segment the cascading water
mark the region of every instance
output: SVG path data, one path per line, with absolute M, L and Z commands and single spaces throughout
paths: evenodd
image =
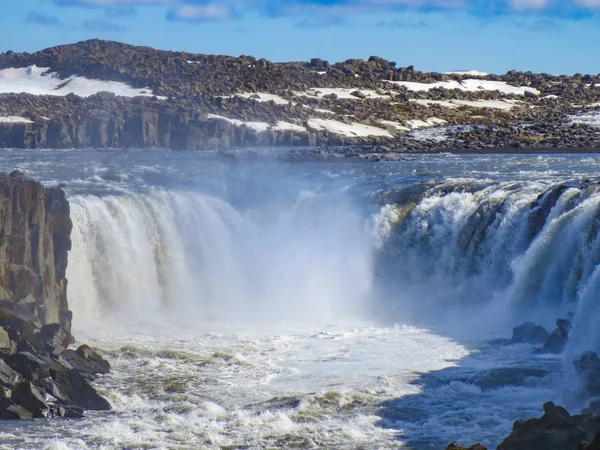
M 371 253 L 367 233 L 359 215 L 344 201 L 318 199 L 306 192 L 302 193 L 295 203 L 280 211 L 256 210 L 240 212 L 224 201 L 198 193 L 167 191 L 158 189 L 148 193 L 101 197 L 91 196 L 76 196 L 70 199 L 74 224 L 73 245 L 68 272 L 70 304 L 79 325 L 88 326 L 100 318 L 117 314 L 121 323 L 131 327 L 134 322 L 152 321 L 166 315 L 177 322 L 183 320 L 198 324 L 250 322 L 258 323 L 294 321 L 320 323 L 359 316 L 362 302 L 371 285 Z
M 287 164 L 270 160 L 228 164 L 195 152 L 70 152 L 4 153 L 4 163 L 53 184 L 66 180 L 74 225 L 68 270 L 70 307 L 74 312 L 75 336 L 102 349 L 113 365 L 113 373 L 96 381 L 115 408 L 110 415 L 91 415 L 81 421 L 47 427 L 37 421 L 29 425 L 26 443 L 22 433 L 0 428 L 0 437 L 12 448 L 131 448 L 408 448 L 414 450 L 444 448 L 450 441 L 483 442 L 491 448 L 509 433 L 515 419 L 539 416 L 545 400 L 561 402 L 575 412 L 588 403 L 580 395 L 571 360 L 583 351 L 600 350 L 598 293 L 600 288 L 600 194 L 594 182 L 572 182 L 600 169 L 600 160 L 575 156 L 478 156 L 424 155 L 398 162 Z M 495 345 L 487 340 L 508 336 L 512 327 L 528 319 L 553 329 L 555 319 L 575 313 L 567 347 L 561 355 L 540 355 L 529 345 Z M 476 383 L 489 369 L 534 368 L 548 375 L 519 383 L 484 386 Z

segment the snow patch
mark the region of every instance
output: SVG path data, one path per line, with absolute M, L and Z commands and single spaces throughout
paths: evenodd
M 328 131 L 335 134 L 350 137 L 359 137 L 376 136 L 393 138 L 393 136 L 388 131 L 381 128 L 356 123 L 348 124 L 333 120 L 312 118 L 308 122 L 308 126 L 319 131 Z
M 406 122 L 410 128 L 414 130 L 417 129 L 431 127 L 435 126 L 444 125 L 447 123 L 445 120 L 435 117 L 431 117 L 431 118 L 424 120 L 417 119 L 409 120 Z
M 271 130 L 276 131 L 284 131 L 303 132 L 307 132 L 307 129 L 305 127 L 291 123 L 283 121 L 278 121 L 277 124 L 271 127 Z
M 328 95 L 335 94 L 339 99 L 359 100 L 363 100 L 351 94 L 358 91 L 364 95 L 366 99 L 390 99 L 390 95 L 382 95 L 373 90 L 342 88 L 312 88 L 304 92 L 296 91 L 293 93 L 298 96 L 312 96 L 321 98 Z
M 251 99 L 259 102 L 263 102 L 274 101 L 278 105 L 287 105 L 291 102 L 277 95 L 265 93 L 241 93 L 236 95 L 247 99 Z
M 71 93 L 83 97 L 87 97 L 102 91 L 110 92 L 120 96 L 130 97 L 141 96 L 154 96 L 149 88 L 139 89 L 133 88 L 124 83 L 112 81 L 104 81 L 75 76 L 64 79 L 58 78 L 57 74 L 49 72 L 50 68 L 41 68 L 34 65 L 26 68 L 9 68 L 0 70 L 0 93 L 27 93 L 35 95 L 42 95 L 65 96 Z M 163 99 L 165 97 L 157 97 Z
M 453 71 L 447 72 L 444 74 L 453 75 L 460 75 L 476 77 L 484 77 L 489 75 L 488 73 L 482 72 L 475 70 L 469 70 L 465 71 Z
M 7 116 L 3 117 L 0 117 L 0 123 L 21 124 L 30 124 L 34 122 L 29 119 L 24 117 L 14 116 Z
M 252 129 L 258 132 L 262 132 L 267 131 L 270 127 L 269 123 L 263 122 L 251 122 L 253 121 L 246 122 L 236 119 L 232 119 L 222 116 L 214 114 L 209 114 L 206 116 L 210 119 L 214 119 L 226 121 L 230 123 L 235 126 L 244 126 L 248 128 Z
M 582 124 L 587 125 L 593 127 L 600 127 L 600 111 L 594 111 L 592 112 L 583 113 L 576 115 L 572 115 L 568 116 L 572 124 Z
M 416 99 L 417 100 L 410 100 L 420 105 L 425 106 L 437 105 L 449 108 L 457 108 L 460 106 L 466 106 L 472 108 L 485 108 L 492 109 L 509 110 L 518 105 L 521 102 L 514 100 L 460 100 L 456 99 L 448 100 L 438 100 Z
M 451 80 L 443 82 L 426 83 L 399 81 L 387 81 L 396 85 L 405 87 L 411 91 L 427 91 L 435 88 L 456 89 L 472 92 L 485 91 L 498 91 L 507 94 L 525 95 L 525 92 L 529 92 L 539 96 L 540 91 L 531 87 L 523 86 L 518 87 L 510 85 L 506 82 L 474 79 L 465 79 L 460 81 Z
M 379 123 L 387 127 L 391 127 L 399 131 L 410 131 L 410 128 L 404 126 L 398 122 L 396 122 L 388 120 L 379 120 Z

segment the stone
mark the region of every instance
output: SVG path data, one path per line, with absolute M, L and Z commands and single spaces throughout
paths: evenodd
M 30 381 L 23 381 L 16 384 L 12 390 L 11 398 L 12 402 L 23 407 L 33 414 L 33 416 L 38 418 L 45 417 L 48 413 L 49 408 L 45 400 L 36 387 Z
M 54 417 L 58 417 L 75 419 L 84 417 L 84 409 L 75 406 L 59 405 L 61 406 L 51 407 L 51 415 Z
M 513 332 L 511 342 L 516 343 L 543 344 L 549 337 L 550 335 L 547 330 L 543 327 L 532 322 L 526 322 L 522 324 L 513 328 Z
M 0 327 L 0 359 L 15 354 L 17 349 L 15 343 L 10 339 L 8 334 L 6 330 L 2 327 Z
M 542 348 L 542 352 L 549 353 L 558 354 L 562 352 L 567 343 L 568 339 L 568 335 L 564 333 L 563 329 L 555 328 L 550 335 L 544 344 Z
M 33 414 L 21 405 L 17 405 L 11 404 L 4 409 L 0 409 L 0 420 L 29 420 L 34 418 Z
M 59 360 L 80 373 L 92 376 L 99 374 L 105 374 L 110 372 L 110 364 L 103 357 L 86 345 L 82 345 L 75 351 L 68 349 L 61 353 Z
M 10 366 L 4 361 L 0 359 L 0 385 L 11 388 L 18 382 L 22 379 L 21 375 L 17 372 Z
M 20 352 L 5 359 L 6 363 L 14 370 L 23 376 L 27 380 L 35 383 L 51 375 L 49 365 L 36 356 L 28 352 Z
M 56 373 L 53 379 L 53 384 L 50 388 L 50 393 L 56 397 L 67 398 L 67 404 L 77 406 L 88 410 L 110 410 L 111 406 L 109 402 L 97 393 L 95 389 L 90 384 L 85 377 L 74 370 L 70 369 L 62 372 Z
M 60 348 L 66 349 L 69 345 L 71 340 L 71 335 L 62 325 L 58 323 L 49 324 L 42 327 L 39 334 L 39 338 L 47 347 L 51 352 L 55 349 Z
M 483 445 L 479 443 L 475 444 L 472 445 L 468 447 L 462 446 L 453 442 L 446 447 L 446 450 L 487 450 L 487 448 Z

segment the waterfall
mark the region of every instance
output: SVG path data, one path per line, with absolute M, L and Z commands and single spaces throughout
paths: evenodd
M 74 226 L 68 272 L 69 286 L 69 303 L 74 312 L 76 327 L 102 323 L 147 323 L 157 327 L 170 322 L 192 326 L 202 323 L 249 322 L 294 322 L 325 323 L 347 317 L 357 317 L 371 285 L 372 265 L 370 238 L 361 216 L 351 204 L 339 198 L 320 198 L 303 191 L 293 204 L 238 210 L 223 200 L 198 193 L 156 189 L 146 193 L 131 193 L 115 196 L 78 195 L 70 198 Z

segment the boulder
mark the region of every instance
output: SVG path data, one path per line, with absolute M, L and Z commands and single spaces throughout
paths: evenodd
M 52 407 L 50 413 L 52 417 L 73 418 L 84 418 L 84 409 L 76 406 L 59 405 L 61 406 Z
M 4 361 L 0 359 L 0 385 L 4 386 L 8 388 L 12 388 L 16 383 L 22 380 L 21 375 L 17 372 L 10 366 Z
M 27 380 L 36 383 L 45 378 L 50 376 L 50 370 L 49 365 L 36 356 L 28 352 L 20 352 L 5 359 L 6 363 L 15 371 L 22 375 Z
M 97 393 L 96 391 L 84 377 L 76 371 L 71 369 L 63 372 L 56 373 L 53 379 L 53 383 L 49 387 L 49 392 L 57 398 L 66 399 L 67 404 L 91 410 L 110 410 L 111 406 L 109 402 Z
M 548 331 L 543 327 L 532 322 L 526 322 L 522 324 L 513 328 L 513 332 L 511 342 L 516 343 L 543 344 L 548 339 L 550 335 Z
M 80 373 L 92 377 L 98 374 L 105 374 L 110 372 L 110 364 L 103 357 L 86 345 L 82 345 L 75 351 L 68 349 L 61 353 L 60 358 L 61 362 Z
M 25 408 L 23 406 L 11 404 L 5 408 L 0 408 L 0 420 L 18 420 L 20 419 L 25 420 L 29 420 L 33 418 L 33 414 Z
M 590 396 L 596 396 L 600 395 L 600 359 L 596 352 L 589 351 L 581 354 L 574 359 L 573 363 L 575 372 L 581 383 L 583 391 Z
M 487 450 L 487 448 L 483 445 L 479 443 L 475 444 L 472 445 L 468 447 L 462 446 L 453 442 L 446 447 L 446 450 Z
M 3 358 L 12 355 L 16 353 L 16 344 L 10 338 L 7 331 L 2 327 L 0 327 L 0 358 Z
M 42 327 L 39 334 L 39 338 L 47 347 L 51 352 L 58 348 L 66 349 L 69 345 L 71 340 L 71 335 L 62 325 L 58 324 L 50 324 Z
M 552 332 L 544 344 L 542 350 L 547 353 L 552 353 L 557 354 L 561 353 L 564 349 L 568 340 L 569 332 L 571 328 L 571 321 L 568 319 L 557 319 L 556 323 L 557 327 Z
M 585 415 L 571 416 L 564 408 L 557 406 L 551 402 L 544 404 L 544 415 L 540 418 L 531 419 L 526 421 L 518 421 L 514 423 L 512 433 L 497 448 L 497 450 L 530 450 L 534 449 L 553 450 L 579 450 L 592 441 L 600 429 L 600 416 L 589 416 Z
M 21 381 L 14 386 L 12 391 L 11 398 L 12 402 L 23 407 L 33 414 L 33 417 L 47 417 L 49 408 L 44 398 L 33 384 L 28 381 Z

